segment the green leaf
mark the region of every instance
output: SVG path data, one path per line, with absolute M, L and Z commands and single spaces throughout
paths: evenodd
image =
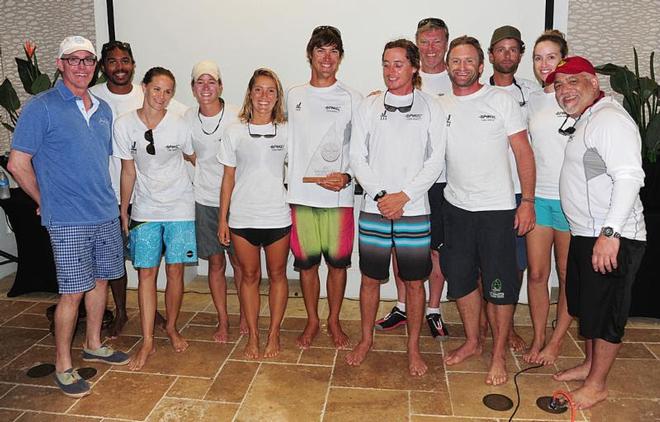
M 2 125 L 8 130 L 13 133 L 14 131 L 14 127 L 4 122 L 2 122 Z
M 611 63 L 606 63 L 608 64 L 597 66 L 595 68 L 596 72 L 605 75 L 607 75 L 611 76 L 623 69 L 625 68 Z
M 656 114 L 650 121 L 647 127 L 645 135 L 643 141 L 645 143 L 647 150 L 651 151 L 655 153 L 660 152 L 660 114 Z
M 638 79 L 639 77 L 639 64 L 638 55 L 635 47 L 633 45 L 634 60 L 635 70 L 635 74 Z
M 639 90 L 641 98 L 641 102 L 644 103 L 658 90 L 658 84 L 652 79 L 648 77 L 639 78 Z
M 44 74 L 40 74 L 34 81 L 32 85 L 31 89 L 34 94 L 37 94 L 50 88 L 51 88 L 51 84 L 50 80 L 48 76 Z
M 610 77 L 610 82 L 612 89 L 616 92 L 628 97 L 633 95 L 633 93 L 639 89 L 639 85 L 636 77 L 634 73 L 630 71 L 627 67 L 624 67 Z
M 34 75 L 31 63 L 27 61 L 22 59 L 16 58 L 17 68 L 21 82 L 22 82 L 24 89 L 27 93 L 32 94 L 31 88 L 34 81 Z
M 14 88 L 9 79 L 6 78 L 0 86 L 0 105 L 4 108 L 9 112 L 15 112 L 19 109 L 21 105 L 20 100 Z

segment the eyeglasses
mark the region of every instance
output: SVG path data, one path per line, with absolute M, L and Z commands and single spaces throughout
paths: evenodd
M 567 121 L 570 116 L 568 115 L 567 115 L 564 121 L 558 130 L 558 133 L 564 136 L 568 136 L 573 135 L 576 131 L 575 125 L 576 125 L 579 120 L 579 118 L 575 120 L 575 121 L 572 126 L 568 127 L 569 128 L 564 129 L 564 127 Z
M 273 124 L 275 132 L 271 134 L 258 134 L 252 133 L 249 121 L 248 124 L 248 132 L 250 137 L 255 138 L 259 138 L 263 137 L 269 139 L 274 138 L 277 134 L 277 124 Z
M 323 26 L 318 26 L 313 30 L 312 35 L 314 35 L 322 31 L 330 31 L 334 33 L 338 36 L 341 37 L 341 33 L 336 27 L 332 26 L 322 25 Z
M 447 28 L 446 24 L 442 19 L 430 17 L 426 18 L 419 21 L 417 27 L 419 29 L 429 24 L 433 26 L 445 29 Z
M 410 112 L 414 103 L 414 92 L 413 90 L 412 96 L 412 100 L 410 104 L 405 106 L 398 107 L 391 105 L 390 105 L 385 102 L 387 94 L 389 91 L 388 89 L 383 97 L 383 101 L 384 107 L 386 111 L 393 112 L 398 111 L 402 113 L 406 113 Z
M 81 64 L 81 62 L 86 66 L 92 66 L 96 65 L 97 60 L 95 56 L 92 56 L 83 58 L 73 57 L 63 57 L 60 59 L 66 62 L 71 66 L 77 66 Z
M 155 150 L 154 142 L 153 133 L 152 129 L 148 129 L 144 134 L 144 139 L 150 143 L 146 146 L 146 152 L 151 155 L 155 155 L 156 151 Z

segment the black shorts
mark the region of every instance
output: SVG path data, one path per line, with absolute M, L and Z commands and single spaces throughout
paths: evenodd
M 442 205 L 444 201 L 444 195 L 443 193 L 447 183 L 443 182 L 444 183 L 434 183 L 428 191 L 428 198 L 431 212 L 430 216 L 431 226 L 431 249 L 436 250 L 444 243 L 444 227 L 442 219 Z
M 621 238 L 617 259 L 618 266 L 616 270 L 604 275 L 594 270 L 592 263 L 592 251 L 597 238 L 591 237 L 571 236 L 567 266 L 566 291 L 568 310 L 572 316 L 579 318 L 579 334 L 583 337 L 589 339 L 599 338 L 612 343 L 621 343 L 630 307 L 632 285 L 645 250 L 646 242 Z
M 253 245 L 257 247 L 266 247 L 288 235 L 291 229 L 291 225 L 283 228 L 230 228 L 230 232 L 246 240 Z
M 480 270 L 482 274 L 484 299 L 491 303 L 503 305 L 517 303 L 520 289 L 517 273 L 516 246 L 516 235 L 513 228 L 515 213 L 515 209 L 511 210 L 483 211 L 473 212 L 461 209 L 445 201 L 442 212 L 445 231 L 445 241 L 440 250 L 441 267 L 448 283 L 448 296 L 454 299 L 458 299 L 467 295 L 478 288 L 477 281 Z

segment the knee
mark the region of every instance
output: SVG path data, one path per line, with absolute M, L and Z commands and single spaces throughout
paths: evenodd
M 241 282 L 244 284 L 258 284 L 260 280 L 260 272 L 258 268 L 256 269 L 248 269 L 242 268 L 241 271 L 241 277 L 242 275 Z
M 279 280 L 286 279 L 286 265 L 278 265 L 276 266 L 267 268 L 267 272 L 270 280 L 272 281 L 275 280 L 275 281 Z
M 82 293 L 63 294 L 60 296 L 59 301 L 57 307 L 59 308 L 60 306 L 65 307 L 77 307 L 80 303 L 85 293 L 81 292 Z
M 542 284 L 547 283 L 549 276 L 549 272 L 544 270 L 534 269 L 528 269 L 527 280 L 528 284 Z
M 405 284 L 406 289 L 406 293 L 416 294 L 420 294 L 424 292 L 424 285 L 422 281 L 406 281 Z
M 209 261 L 209 272 L 218 273 L 224 274 L 224 273 L 226 269 L 226 264 L 224 260 L 221 261 L 219 260 L 215 261 Z

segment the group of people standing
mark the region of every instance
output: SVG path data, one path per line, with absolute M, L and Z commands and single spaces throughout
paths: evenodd
M 104 45 L 99 63 L 108 81 L 87 90 L 97 60 L 92 44 L 80 36 L 64 39 L 56 62 L 64 78 L 53 89 L 34 98 L 23 110 L 13 141 L 9 167 L 19 184 L 40 204 L 42 221 L 50 233 L 62 296 L 56 312 L 57 384 L 67 395 L 88 395 L 89 386 L 71 366 L 70 343 L 78 304 L 84 295 L 88 318 L 84 359 L 141 369 L 155 351 L 154 328 L 161 324 L 178 352 L 189 346 L 176 327 L 183 294 L 183 267 L 201 258 L 209 260 L 209 285 L 218 316 L 217 342 L 228 341 L 226 263 L 231 260 L 240 301 L 240 332 L 248 337 L 244 353 L 247 358 L 274 357 L 280 352 L 280 328 L 288 298 L 286 267 L 289 250 L 294 254 L 308 317 L 297 344 L 308 349 L 319 332 L 319 266 L 323 257 L 327 266 L 328 332 L 337 348 L 352 347 L 339 319 L 354 242 L 354 187 L 358 182 L 364 191 L 358 223 L 361 337 L 346 357 L 347 365 L 361 365 L 373 344 L 373 332 L 408 324 L 409 375 L 422 377 L 428 369 L 418 345 L 424 320 L 435 339 L 450 335 L 441 318 L 440 300 L 446 279 L 449 297 L 456 300 L 465 330 L 465 343 L 445 356 L 446 365 L 456 365 L 481 352 L 489 328 L 493 336 L 493 350 L 486 384 L 499 385 L 507 382 L 506 355 L 509 346 L 522 351 L 527 363 L 553 364 L 573 316 L 580 318 L 580 334 L 587 338 L 585 363 L 554 375 L 557 381 L 585 381 L 573 394 L 579 408 L 587 408 L 607 397 L 606 378 L 621 343 L 630 299 L 630 286 L 644 250 L 645 230 L 638 192 L 643 183 L 637 128 L 621 106 L 601 93 L 593 66 L 581 57 L 568 57 L 567 42 L 559 31 L 545 31 L 535 42 L 532 55 L 537 83 L 514 77 L 526 47 L 517 28 L 506 25 L 495 30 L 485 53 L 477 39 L 465 35 L 449 41 L 449 29 L 440 18 L 425 18 L 418 23 L 414 43 L 403 38 L 386 43 L 381 57 L 385 92 L 376 91 L 365 97 L 336 78 L 345 51 L 340 31 L 332 26 L 315 27 L 307 45 L 311 81 L 284 91 L 275 72 L 261 67 L 253 72 L 240 109 L 223 101 L 220 68 L 212 61 L 198 62 L 191 71 L 191 88 L 198 105 L 182 113 L 174 101 L 175 79 L 169 70 L 155 66 L 145 74 L 141 87 L 132 84 L 135 61 L 129 44 L 115 41 Z M 112 334 L 117 336 L 126 320 L 124 266 L 120 226 L 127 239 L 130 259 L 138 272 L 138 291 L 143 342 L 133 357 L 100 344 L 100 316 L 105 305 L 106 279 L 111 281 L 118 315 Z M 526 268 L 534 337 L 529 349 L 514 331 L 513 315 Z M 263 353 L 259 336 L 261 248 L 265 253 L 269 284 L 270 323 Z M 549 341 L 545 337 L 549 307 L 548 284 L 553 248 L 560 285 L 557 323 Z M 391 264 L 397 284 L 398 302 L 389 314 L 377 320 L 381 282 L 388 280 Z M 165 319 L 156 310 L 156 276 L 164 254 L 167 278 Z M 493 75 L 482 85 L 486 53 L 493 68 Z M 186 173 L 185 160 L 195 165 L 192 182 Z M 428 278 L 430 295 L 427 306 L 424 283 Z

